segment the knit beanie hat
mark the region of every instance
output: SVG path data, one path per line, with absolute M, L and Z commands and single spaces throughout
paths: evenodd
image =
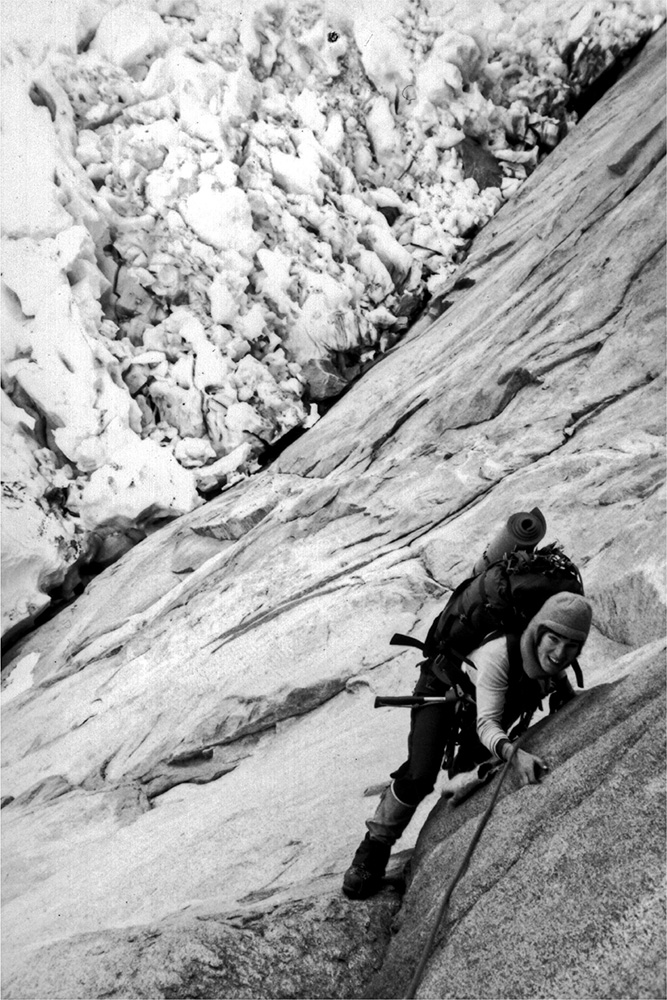
M 537 657 L 537 646 L 540 638 L 544 631 L 550 630 L 569 640 L 584 644 L 588 636 L 592 619 L 592 608 L 590 602 L 583 596 L 567 592 L 561 592 L 547 599 L 540 609 L 528 624 L 520 640 L 521 653 L 525 672 L 532 678 L 538 678 L 544 676 Z

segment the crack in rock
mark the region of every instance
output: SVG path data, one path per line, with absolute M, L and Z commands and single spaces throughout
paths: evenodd
M 576 433 L 593 422 L 599 414 L 621 400 L 650 384 L 656 380 L 656 376 L 646 375 L 642 381 L 632 385 L 615 394 L 605 397 L 601 400 L 590 403 L 580 410 L 573 412 L 570 417 L 570 421 L 564 426 L 563 431 L 566 440 L 570 440 Z
M 390 428 L 377 439 L 371 446 L 369 464 L 375 460 L 383 445 L 393 437 L 403 425 L 409 421 L 417 412 L 430 402 L 429 398 L 425 397 L 412 406 L 399 417 Z

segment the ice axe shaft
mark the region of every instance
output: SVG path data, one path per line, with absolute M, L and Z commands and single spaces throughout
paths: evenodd
M 443 696 L 376 696 L 374 703 L 374 708 L 385 707 L 415 707 L 433 704 L 439 704 L 452 703 L 460 700 L 459 696 L 452 688 Z

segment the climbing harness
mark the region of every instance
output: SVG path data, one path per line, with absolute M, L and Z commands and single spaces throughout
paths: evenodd
M 500 773 L 499 779 L 492 797 L 482 816 L 474 834 L 471 842 L 457 871 L 449 884 L 438 909 L 432 930 L 422 952 L 421 957 L 404 1000 L 413 1000 L 432 950 L 437 935 L 454 889 L 466 871 L 481 835 L 491 815 L 504 780 L 521 741 L 520 739 L 513 744 L 511 753 Z

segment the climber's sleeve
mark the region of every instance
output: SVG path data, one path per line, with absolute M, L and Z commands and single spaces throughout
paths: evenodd
M 475 664 L 475 673 L 477 712 L 477 735 L 481 742 L 494 754 L 501 739 L 508 739 L 508 735 L 501 726 L 509 680 L 509 661 L 506 639 L 502 637 L 488 643 L 474 651 L 469 657 Z

